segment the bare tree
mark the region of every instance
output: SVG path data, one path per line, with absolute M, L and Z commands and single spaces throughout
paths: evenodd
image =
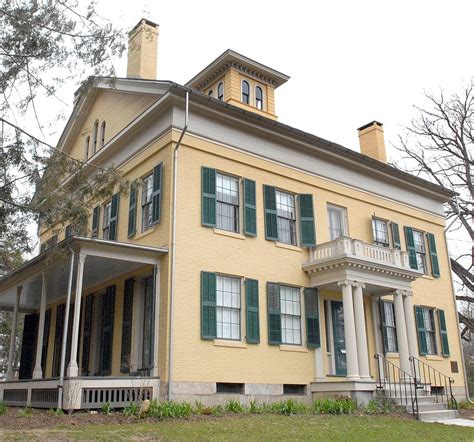
M 427 105 L 423 107 L 416 107 L 418 115 L 400 138 L 400 145 L 395 147 L 403 154 L 399 163 L 407 171 L 457 192 L 457 197 L 447 203 L 445 210 L 447 222 L 462 240 L 457 256 L 451 256 L 451 267 L 457 278 L 458 288 L 456 297 L 458 301 L 469 304 L 469 308 L 459 309 L 459 320 L 462 325 L 461 335 L 468 341 L 474 329 L 474 317 L 466 312 L 471 312 L 474 304 L 474 228 L 473 224 L 474 194 L 473 174 L 474 166 L 474 91 L 472 84 L 463 89 L 460 93 L 445 97 L 444 93 L 426 95 Z

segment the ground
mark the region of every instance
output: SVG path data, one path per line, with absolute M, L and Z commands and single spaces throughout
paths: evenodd
M 432 423 L 421 423 L 408 416 L 377 416 L 360 414 L 335 416 L 321 415 L 285 416 L 271 414 L 249 415 L 200 416 L 187 419 L 164 421 L 149 418 L 139 419 L 116 413 L 110 415 L 79 413 L 72 416 L 55 416 L 49 412 L 34 410 L 27 416 L 21 416 L 16 409 L 11 408 L 4 416 L 0 416 L 0 440 L 145 440 L 329 440 L 410 440 L 410 442 L 419 440 L 442 441 L 457 440 L 474 440 L 474 428 L 458 427 Z

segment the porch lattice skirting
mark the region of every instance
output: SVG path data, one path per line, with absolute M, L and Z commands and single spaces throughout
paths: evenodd
M 62 390 L 62 407 L 67 410 L 88 409 L 101 408 L 105 403 L 109 403 L 113 408 L 121 408 L 131 403 L 140 403 L 147 399 L 159 398 L 160 380 L 157 378 L 134 377 L 126 378 L 103 378 L 83 378 L 65 379 Z M 47 380 L 30 380 L 0 383 L 0 402 L 4 402 L 10 406 L 18 406 L 22 407 L 29 406 L 39 408 L 56 408 L 61 390 L 58 384 L 58 379 L 51 379 Z

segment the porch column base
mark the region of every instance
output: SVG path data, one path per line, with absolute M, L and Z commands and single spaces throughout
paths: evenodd
M 79 373 L 78 366 L 77 364 L 71 364 L 71 362 L 68 366 L 67 371 L 67 376 L 70 377 L 78 377 Z
M 36 368 L 36 366 L 33 372 L 33 376 L 32 374 L 33 379 L 41 379 L 43 376 L 42 370 L 40 366 L 40 368 Z

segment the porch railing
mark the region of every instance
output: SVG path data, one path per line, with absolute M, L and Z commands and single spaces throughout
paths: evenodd
M 418 395 L 417 391 L 420 387 L 420 385 L 414 377 L 400 368 L 380 354 L 375 354 L 375 358 L 377 362 L 377 374 L 376 389 L 385 391 L 389 398 L 395 398 L 399 400 L 401 405 L 410 407 L 415 418 L 417 417 L 419 412 L 418 403 Z
M 346 237 L 342 237 L 332 241 L 318 245 L 311 250 L 310 257 L 310 262 L 317 263 L 340 257 L 347 256 L 357 257 L 371 262 L 393 266 L 406 268 L 410 268 L 407 252 L 402 251 L 373 244 L 366 243 L 362 241 Z
M 412 367 L 412 370 L 419 384 L 429 386 L 430 394 L 435 397 L 437 402 L 443 402 L 445 401 L 449 409 L 458 409 L 458 405 L 452 391 L 452 385 L 455 380 L 431 366 L 415 357 L 411 356 L 409 359 Z

